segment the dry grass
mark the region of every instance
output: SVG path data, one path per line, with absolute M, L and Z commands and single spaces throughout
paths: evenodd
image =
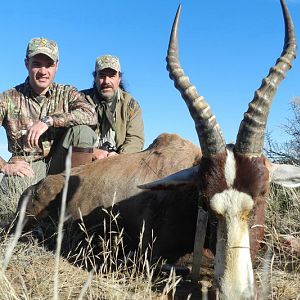
M 300 253 L 292 252 L 290 247 L 287 247 L 283 242 L 283 237 L 291 235 L 300 239 L 300 224 L 299 220 L 300 212 L 300 190 L 290 190 L 285 188 L 273 186 L 271 190 L 270 198 L 268 204 L 266 219 L 266 234 L 264 244 L 261 251 L 261 254 L 258 258 L 259 263 L 257 269 L 259 280 L 263 282 L 263 286 L 268 286 L 267 299 L 300 299 L 300 286 L 299 282 L 300 274 Z
M 180 279 L 173 274 L 166 278 L 158 278 L 154 276 L 155 265 L 150 267 L 148 260 L 143 255 L 138 253 L 134 256 L 130 258 L 130 264 L 120 264 L 115 249 L 104 249 L 105 255 L 105 259 L 101 267 L 94 271 L 88 272 L 82 268 L 76 267 L 69 263 L 66 259 L 59 257 L 54 253 L 46 250 L 38 244 L 37 240 L 31 238 L 30 236 L 22 236 L 23 241 L 26 237 L 27 242 L 19 242 L 12 250 L 11 245 L 14 244 L 14 238 L 6 237 L 1 241 L 0 248 L 1 257 L 0 264 L 0 299 L 117 299 L 167 299 L 167 295 L 172 291 Z M 156 292 L 155 289 L 162 286 L 165 287 L 162 292 Z M 6 254 L 11 251 L 12 255 Z M 120 242 L 121 237 L 117 238 Z M 106 271 L 114 270 L 110 272 Z
M 48 251 L 38 244 L 36 240 L 28 238 L 26 242 L 18 242 L 15 246 L 11 247 L 13 241 L 5 236 L 0 243 L 0 265 L 5 267 L 0 273 L 0 299 L 119 299 L 170 299 L 177 286 L 178 293 L 184 282 L 173 274 L 163 278 L 155 278 L 154 273 L 154 267 L 150 267 L 148 261 L 143 254 L 139 252 L 132 256 L 130 264 L 119 264 L 116 253 L 122 246 L 122 233 L 114 236 L 116 248 L 112 251 L 111 245 L 104 240 L 102 245 L 109 245 L 104 251 L 105 262 L 96 272 L 88 272 L 82 268 L 71 265 L 67 260 Z M 258 261 L 256 270 L 258 283 L 265 287 L 265 299 L 300 299 L 300 256 L 296 253 L 292 253 L 282 244 L 282 236 L 291 235 L 300 238 L 300 191 L 272 187 L 270 199 L 268 205 L 266 224 L 266 236 Z M 16 207 L 16 201 L 7 203 L 1 202 L 1 209 L 7 205 L 9 209 L 4 209 L 0 212 L 2 225 L 5 221 L 12 219 L 12 213 Z M 188 293 L 184 293 L 185 297 L 180 299 L 189 299 Z M 7 255 L 7 251 L 11 251 L 11 255 Z M 6 263 L 4 257 L 9 257 Z M 10 246 L 13 250 L 8 250 Z M 195 299 L 190 295 L 191 299 Z
M 138 277 L 128 277 L 123 275 L 121 271 L 107 274 L 95 273 L 89 273 L 79 268 L 73 266 L 63 259 L 61 259 L 59 264 L 58 277 L 58 298 L 61 299 L 157 299 L 163 299 L 163 296 L 157 294 L 151 290 L 151 279 L 144 276 Z M 54 279 L 53 274 L 55 274 L 55 258 L 52 252 L 48 252 L 33 243 L 17 244 L 13 258 L 10 262 L 7 270 L 2 276 L 0 280 L 0 299 L 50 299 L 54 298 Z M 4 245 L 2 244 L 1 250 Z

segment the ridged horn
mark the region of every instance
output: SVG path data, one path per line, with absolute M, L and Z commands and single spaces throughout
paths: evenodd
M 285 40 L 283 50 L 274 67 L 270 69 L 268 76 L 264 78 L 260 87 L 255 93 L 253 100 L 249 104 L 248 111 L 244 114 L 244 118 L 240 125 L 235 148 L 236 152 L 248 156 L 260 156 L 262 153 L 267 119 L 272 102 L 277 89 L 282 80 L 285 78 L 287 72 L 292 66 L 292 62 L 295 58 L 297 49 L 295 33 L 293 23 L 286 4 L 284 0 L 280 0 L 284 19 L 285 29 Z
M 190 113 L 194 121 L 200 144 L 202 151 L 204 157 L 212 157 L 219 153 L 225 152 L 226 146 L 222 133 L 214 115 L 212 114 L 209 106 L 203 96 L 199 96 L 194 85 L 191 84 L 188 77 L 184 73 L 183 69 L 181 68 L 178 56 L 178 26 L 181 9 L 181 5 L 179 5 L 173 24 L 170 38 L 167 56 L 167 68 L 170 77 L 174 82 L 175 87 L 179 90 L 188 107 Z

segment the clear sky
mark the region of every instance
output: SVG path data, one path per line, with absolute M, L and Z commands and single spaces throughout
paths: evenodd
M 1 16 L 0 21 L 1 35 L 0 60 L 1 70 L 0 93 L 24 81 L 27 75 L 24 63 L 24 57 L 27 44 L 32 37 L 45 37 L 57 41 L 60 51 L 60 64 L 55 82 L 75 85 L 79 90 L 92 86 L 92 73 L 96 57 L 105 54 L 112 54 L 120 57 L 125 83 L 128 89 L 142 106 L 147 147 L 155 137 L 164 132 L 176 133 L 198 144 L 193 122 L 183 101 L 167 75 L 165 59 L 170 30 L 178 4 L 182 3 L 182 10 L 179 33 L 180 60 L 183 68 L 200 94 L 204 95 L 217 118 L 227 142 L 234 142 L 241 118 L 260 83 L 282 51 L 284 35 L 283 20 L 279 0 L 226 0 L 212 1 L 196 0 L 168 1 L 154 0 L 148 1 L 126 0 L 104 1 L 96 0 L 74 1 L 54 0 L 50 1 L 24 0 L 1 1 Z M 269 116 L 268 128 L 279 141 L 284 141 L 283 131 L 279 127 L 292 115 L 289 102 L 295 97 L 300 95 L 300 60 L 295 59 L 293 67 L 279 88 Z M 296 30 L 300 31 L 300 0 L 287 0 Z M 4 159 L 9 159 L 5 131 L 0 127 L 0 154 Z

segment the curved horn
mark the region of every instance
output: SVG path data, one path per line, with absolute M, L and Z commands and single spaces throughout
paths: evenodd
M 211 157 L 219 153 L 225 152 L 226 146 L 219 126 L 216 121 L 215 117 L 211 112 L 210 108 L 203 97 L 198 95 L 196 88 L 190 82 L 188 77 L 184 73 L 183 69 L 181 68 L 178 56 L 178 39 L 177 35 L 179 18 L 181 9 L 181 5 L 179 5 L 173 25 L 170 38 L 167 56 L 167 69 L 168 69 L 170 78 L 174 81 L 175 86 L 180 92 L 187 105 L 191 115 L 194 121 L 200 144 L 204 157 Z
M 294 28 L 288 9 L 284 0 L 280 0 L 285 24 L 285 41 L 283 51 L 281 55 L 276 62 L 275 66 L 271 68 L 267 77 L 262 82 L 261 87 L 255 92 L 254 99 L 249 103 L 248 111 L 244 114 L 244 118 L 240 125 L 235 148 L 238 153 L 251 156 L 260 156 L 262 153 L 267 119 L 274 95 L 280 83 L 285 77 L 287 72 L 292 66 L 292 62 L 296 55 L 296 48 L 297 48 Z

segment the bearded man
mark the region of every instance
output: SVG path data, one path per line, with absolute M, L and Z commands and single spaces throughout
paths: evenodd
M 105 55 L 97 57 L 93 74 L 94 80 L 93 88 L 81 91 L 85 94 L 87 100 L 95 107 L 98 117 L 96 132 L 98 138 L 94 152 L 94 159 L 99 159 L 123 153 L 129 153 L 141 151 L 144 145 L 144 129 L 141 109 L 138 102 L 125 90 L 122 80 L 121 65 L 118 57 L 110 55 Z

